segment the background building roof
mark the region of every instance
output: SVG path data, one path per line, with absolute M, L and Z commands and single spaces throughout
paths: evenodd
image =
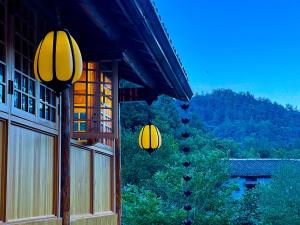
M 270 177 L 275 171 L 279 169 L 283 166 L 292 165 L 296 166 L 300 168 L 300 160 L 296 159 L 230 159 L 225 161 L 228 163 L 230 177 Z

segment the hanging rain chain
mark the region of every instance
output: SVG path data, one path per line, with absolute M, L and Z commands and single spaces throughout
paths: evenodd
M 183 190 L 183 194 L 185 198 L 185 203 L 183 207 L 184 210 L 188 213 L 187 217 L 183 222 L 184 225 L 191 225 L 192 223 L 192 217 L 190 213 L 191 213 L 192 207 L 190 203 L 189 202 L 191 194 L 192 196 L 192 192 L 190 189 L 190 182 L 192 178 L 189 174 L 190 166 L 191 168 L 191 163 L 189 160 L 190 147 L 186 144 L 189 143 L 185 141 L 183 146 L 182 147 L 182 153 L 185 154 L 185 160 L 182 164 L 182 165 L 185 169 L 186 174 L 183 177 L 184 182 L 185 184 Z M 181 122 L 182 122 L 185 132 L 184 130 L 181 134 L 182 138 L 185 140 L 190 137 L 190 133 L 187 130 L 187 126 L 191 119 L 187 118 L 189 105 L 188 103 L 183 103 L 181 106 L 182 110 L 184 110 L 185 114 L 186 117 L 182 118 Z

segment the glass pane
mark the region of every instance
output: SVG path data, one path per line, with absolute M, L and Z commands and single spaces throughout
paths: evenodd
M 21 108 L 21 96 L 20 92 L 14 91 L 14 106 L 18 108 Z
M 22 110 L 27 111 L 28 111 L 28 97 L 26 95 L 22 94 Z
M 52 97 L 51 100 L 51 104 L 52 106 L 56 106 L 56 96 L 54 92 L 52 92 L 51 97 Z
M 112 131 L 112 122 L 103 122 L 104 128 L 103 132 L 106 133 L 111 133 Z
M 84 68 L 81 76 L 80 79 L 82 81 L 86 81 L 86 72 Z
M 15 68 L 19 70 L 21 70 L 21 55 L 17 53 L 15 53 Z
M 112 110 L 110 109 L 101 109 L 101 120 L 111 120 L 112 118 Z
M 4 29 L 4 25 L 2 24 L 0 24 L 0 41 L 3 41 L 4 43 L 5 39 L 5 35 L 4 32 L 5 34 Z
M 5 69 L 4 65 L 0 64 L 0 82 L 5 82 Z
M 21 48 L 22 42 L 21 37 L 19 35 L 15 35 L 15 42 L 14 40 L 15 46 L 15 50 L 21 53 L 22 52 Z
M 34 99 L 33 98 L 29 98 L 29 112 L 33 114 L 35 114 L 35 108 Z
M 73 114 L 74 119 L 77 120 L 79 117 L 79 113 L 74 112 L 76 113 Z M 76 109 L 75 108 L 75 110 L 76 110 Z
M 78 82 L 74 84 L 74 91 L 78 94 L 84 94 L 86 91 L 86 83 L 85 83 Z
M 5 61 L 5 49 L 3 44 L 1 42 L 0 45 L 0 59 L 1 61 Z
M 48 89 L 46 89 L 46 101 L 49 105 L 50 103 L 51 95 L 51 91 Z
M 43 101 L 45 101 L 45 87 L 41 86 L 40 87 L 40 99 Z
M 4 85 L 1 85 L 0 83 L 0 102 L 4 103 L 5 101 L 5 89 Z
M 28 71 L 29 68 L 28 63 L 29 63 L 27 59 L 24 57 L 23 58 L 23 67 L 22 71 L 26 74 L 29 74 L 29 69 Z
M 34 63 L 30 61 L 29 63 L 29 67 L 28 74 L 31 76 L 29 77 L 34 77 L 33 64 Z
M 76 104 L 76 106 L 86 106 L 86 96 L 84 95 L 74 95 L 74 104 Z
M 87 119 L 87 117 L 85 112 L 81 112 L 80 115 L 80 119 L 83 120 Z
M 50 111 L 49 113 L 50 110 L 48 105 L 45 105 L 45 119 L 50 120 Z
M 35 84 L 33 80 L 29 80 L 29 93 L 31 96 L 35 96 Z
M 23 51 L 22 52 L 23 55 L 27 57 L 29 56 L 29 51 L 27 42 L 24 40 L 23 39 L 22 47 Z
M 50 112 L 50 120 L 53 122 L 57 121 L 56 120 L 56 112 L 55 108 L 51 107 Z
M 88 69 L 96 69 L 96 63 L 88 63 Z
M 96 71 L 88 71 L 88 79 L 87 77 L 89 83 L 90 82 L 95 82 L 96 80 L 97 74 L 96 76 Z
M 74 132 L 78 132 L 78 122 L 74 122 L 74 124 L 73 128 Z
M 44 104 L 40 104 L 40 108 L 39 112 L 40 110 L 39 114 L 41 118 L 45 118 L 45 105 Z
M 86 122 L 80 122 L 80 131 L 86 131 Z
M 27 78 L 24 76 L 22 76 L 22 91 L 26 93 L 28 93 L 28 78 Z
M 14 87 L 15 89 L 19 89 L 20 91 L 21 87 L 21 74 L 17 72 L 15 72 L 14 81 Z

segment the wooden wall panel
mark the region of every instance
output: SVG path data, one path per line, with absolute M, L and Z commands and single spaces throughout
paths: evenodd
M 103 155 L 96 153 L 95 152 L 94 159 L 94 210 L 96 213 L 99 212 L 112 211 L 112 189 L 111 158 L 108 156 Z
M 71 149 L 71 174 L 70 172 L 71 185 L 70 189 L 71 193 L 71 215 L 80 215 L 87 214 L 91 212 L 90 202 L 91 186 L 90 188 L 91 180 L 91 152 L 89 151 L 78 148 L 72 146 Z
M 14 222 L 13 225 L 62 225 L 62 220 L 59 218 L 53 218 L 55 219 L 50 219 L 38 220 L 30 221 Z
M 50 136 L 27 129 L 13 125 L 11 124 L 9 138 L 8 160 L 7 187 L 7 220 L 10 221 L 19 219 L 53 215 L 53 211 L 54 161 L 55 141 L 54 137 Z
M 71 222 L 71 225 L 117 225 L 117 215 L 115 214 L 111 215 L 103 216 L 92 217 L 89 217 L 77 219 L 73 219 Z
M 4 195 L 4 190 L 2 189 L 4 184 L 5 175 L 3 172 L 4 161 L 3 161 L 4 156 L 5 142 L 5 134 L 4 129 L 5 129 L 4 125 L 5 125 L 3 121 L 0 120 L 0 221 L 2 220 L 4 216 L 3 213 L 4 213 L 3 208 L 3 202 L 4 198 L 3 193 Z

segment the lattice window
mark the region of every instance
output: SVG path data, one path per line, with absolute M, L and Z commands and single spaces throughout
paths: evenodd
M 15 1 L 14 33 L 14 45 L 15 49 L 14 56 L 15 67 L 14 78 L 14 107 L 30 113 L 35 115 L 36 101 L 36 95 L 35 80 L 33 74 L 33 62 L 36 39 L 35 38 L 35 28 L 34 26 L 36 21 L 34 12 L 23 5 L 22 5 L 20 1 Z
M 106 145 L 112 146 L 111 135 L 113 132 L 113 105 L 112 68 L 112 62 L 98 63 L 89 62 L 84 64 L 83 72 L 80 80 L 74 84 L 73 93 L 73 133 L 75 138 L 85 139 L 94 139 Z
M 5 5 L 4 1 L 0 1 L 0 103 L 5 103 L 6 101 L 6 50 L 5 52 L 6 46 L 6 28 L 5 30 L 6 19 L 5 14 L 6 16 L 5 9 Z
M 26 6 L 22 0 L 15 0 L 14 3 L 14 67 L 14 84 L 13 103 L 14 107 L 21 110 L 37 116 L 42 119 L 52 122 L 56 122 L 56 116 L 57 110 L 56 106 L 57 100 L 54 91 L 41 84 L 34 79 L 33 65 L 34 55 L 38 42 L 45 33 L 46 35 L 47 23 L 43 17 L 34 10 Z
M 56 96 L 54 92 L 50 89 L 43 85 L 40 85 L 40 93 L 39 116 L 44 119 L 48 120 L 52 122 L 56 122 Z

